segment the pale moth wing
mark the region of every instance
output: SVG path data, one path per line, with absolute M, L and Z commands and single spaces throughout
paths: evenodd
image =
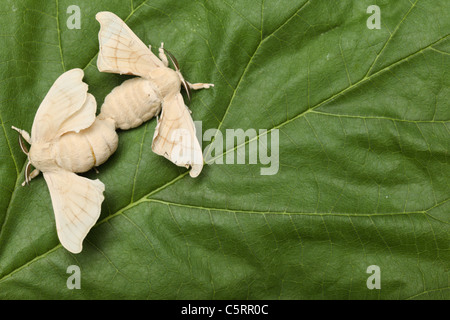
M 146 78 L 153 69 L 165 66 L 138 37 L 134 33 L 118 16 L 110 12 L 98 12 L 95 18 L 100 22 L 99 41 L 99 45 L 100 49 L 97 61 L 97 66 L 100 72 L 104 72 L 124 74 L 130 74 L 140 76 Z
M 82 242 L 99 217 L 101 209 L 101 204 L 104 199 L 103 192 L 105 188 L 103 183 L 99 180 L 91 180 L 68 171 L 62 169 L 55 172 L 44 172 L 43 174 L 50 192 L 55 218 L 58 237 L 62 245 L 69 251 L 73 253 L 78 253 L 82 251 Z
M 73 131 L 77 132 L 90 126 L 95 121 L 96 104 L 94 100 L 87 98 L 88 85 L 81 81 L 85 73 L 80 69 L 72 69 L 62 74 L 54 83 L 40 105 L 34 119 L 31 134 L 31 143 L 40 142 L 48 142 L 56 138 L 69 131 Z
M 188 168 L 191 166 L 190 177 L 197 177 L 203 169 L 203 158 L 202 151 L 196 136 L 196 129 L 189 110 L 185 105 L 181 93 L 177 94 L 163 101 L 162 111 L 155 129 L 152 145 L 152 149 L 155 153 L 165 157 L 176 165 Z

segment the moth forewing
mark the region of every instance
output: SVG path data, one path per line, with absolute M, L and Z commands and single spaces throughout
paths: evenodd
M 181 94 L 179 92 L 176 96 L 169 100 L 165 100 L 163 104 L 163 109 L 156 128 L 152 143 L 152 150 L 156 153 L 165 157 L 178 166 L 192 167 L 190 174 L 194 178 L 201 172 L 203 165 L 203 155 L 198 141 L 196 135 L 195 126 L 188 109 L 184 104 Z
M 197 177 L 201 171 L 203 166 L 203 158 L 200 146 L 194 131 L 193 135 L 191 131 L 183 128 L 172 130 L 170 140 L 174 142 L 174 145 L 170 154 L 165 153 L 165 156 L 175 164 L 180 166 L 184 166 L 187 168 L 192 167 L 190 174 L 191 177 Z
M 100 50 L 97 61 L 97 66 L 100 72 L 106 72 L 124 74 L 131 74 L 143 77 L 147 77 L 153 68 L 165 67 L 163 64 L 151 51 L 118 16 L 110 12 L 99 12 L 95 17 L 100 24 L 100 28 L 98 37 Z
M 82 69 L 71 69 L 58 77 L 43 100 L 36 113 L 33 123 L 31 133 L 31 144 L 38 142 L 49 142 L 69 131 L 79 131 L 88 127 L 94 122 L 96 108 L 95 99 L 90 98 L 87 93 L 88 87 L 82 80 L 84 73 Z
M 48 185 L 54 210 L 57 233 L 61 243 L 67 250 L 73 253 L 79 253 L 82 249 L 82 243 L 87 234 L 99 217 L 103 200 L 104 185 L 99 179 L 93 180 L 78 176 L 74 173 L 64 170 L 59 170 L 55 172 L 44 172 L 44 177 Z

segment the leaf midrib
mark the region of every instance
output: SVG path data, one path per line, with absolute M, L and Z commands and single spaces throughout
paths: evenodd
M 404 212 L 376 213 L 330 213 L 326 212 L 322 213 L 318 212 L 284 212 L 266 211 L 244 210 L 229 209 L 209 207 L 196 206 L 148 198 L 151 195 L 147 195 L 136 201 L 130 204 L 113 214 L 98 222 L 93 228 L 98 226 L 134 207 L 145 202 L 162 204 L 168 206 L 175 206 L 192 209 L 197 209 L 210 212 L 212 211 L 228 213 L 252 214 L 269 215 L 281 215 L 279 214 L 290 216 L 294 215 L 298 216 L 327 217 L 331 216 L 338 217 L 361 217 L 366 218 L 391 216 L 400 216 L 417 214 L 429 217 L 441 223 L 450 224 L 450 223 L 440 220 L 431 215 L 429 211 L 449 201 L 450 201 L 450 198 L 445 200 L 438 204 L 426 209 L 418 211 Z M 56 246 L 29 261 L 0 278 L 0 283 L 35 262 L 45 257 L 63 246 L 59 243 Z M 183 178 L 186 174 L 182 174 Z M 163 186 L 163 189 L 167 186 Z M 174 180 L 171 184 L 175 182 Z

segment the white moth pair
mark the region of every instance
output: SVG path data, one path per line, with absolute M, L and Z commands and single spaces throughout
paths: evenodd
M 96 102 L 94 97 L 87 92 L 88 86 L 82 80 L 84 74 L 81 69 L 72 69 L 61 75 L 52 86 L 39 107 L 34 119 L 30 136 L 26 131 L 11 127 L 20 133 L 19 144 L 28 157 L 28 163 L 25 170 L 25 184 L 42 172 L 50 192 L 58 236 L 61 243 L 71 253 L 81 253 L 84 238 L 100 216 L 105 186 L 99 179 L 91 180 L 76 174 L 87 171 L 105 162 L 117 150 L 118 142 L 117 128 L 125 130 L 136 127 L 150 119 L 162 110 L 153 136 L 152 151 L 165 157 L 179 166 L 192 167 L 189 174 L 193 177 L 198 176 L 203 166 L 202 152 L 197 138 L 193 121 L 180 93 L 182 83 L 187 90 L 192 89 L 210 88 L 212 84 L 191 84 L 185 81 L 175 60 L 169 55 L 177 70 L 171 70 L 162 44 L 159 50 L 159 59 L 152 52 L 119 17 L 110 12 L 100 12 L 95 17 L 100 23 L 99 41 L 100 49 L 97 62 L 98 71 L 125 74 L 131 74 L 139 77 L 127 80 L 113 90 L 105 99 L 100 114 L 96 117 Z M 31 145 L 29 152 L 22 141 L 21 136 Z M 36 168 L 31 173 L 31 165 Z

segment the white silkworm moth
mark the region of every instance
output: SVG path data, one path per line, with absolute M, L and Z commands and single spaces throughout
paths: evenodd
M 140 77 L 127 80 L 121 85 L 117 87 L 106 97 L 98 119 L 112 118 L 118 128 L 127 129 L 135 127 L 151 118 L 162 110 L 161 115 L 158 119 L 152 143 L 152 150 L 156 153 L 165 157 L 179 166 L 192 167 L 190 174 L 193 178 L 199 175 L 203 167 L 203 157 L 199 142 L 196 137 L 195 127 L 189 110 L 185 105 L 180 91 L 182 83 L 186 90 L 208 88 L 214 85 L 201 83 L 191 84 L 184 79 L 175 60 L 169 55 L 175 66 L 176 70 L 170 69 L 168 60 L 162 43 L 159 49 L 159 59 L 151 52 L 151 46 L 147 47 L 119 17 L 110 12 L 99 12 L 96 17 L 100 24 L 99 39 L 100 49 L 97 62 L 98 71 L 104 72 L 135 75 Z
M 73 253 L 81 253 L 83 240 L 99 217 L 103 200 L 104 184 L 98 179 L 92 180 L 79 176 L 74 172 L 84 172 L 105 162 L 118 147 L 118 138 L 113 120 L 95 118 L 96 102 L 94 97 L 88 93 L 88 85 L 82 81 L 84 74 L 81 69 L 73 69 L 64 73 L 55 81 L 39 107 L 35 116 L 31 131 L 31 136 L 24 130 L 12 127 L 20 133 L 19 140 L 21 148 L 28 155 L 28 162 L 25 172 L 25 184 L 42 172 L 50 192 L 55 218 L 58 237 L 62 245 L 69 251 Z M 20 137 L 22 137 L 31 145 L 29 153 Z M 36 168 L 30 173 L 31 164 Z

